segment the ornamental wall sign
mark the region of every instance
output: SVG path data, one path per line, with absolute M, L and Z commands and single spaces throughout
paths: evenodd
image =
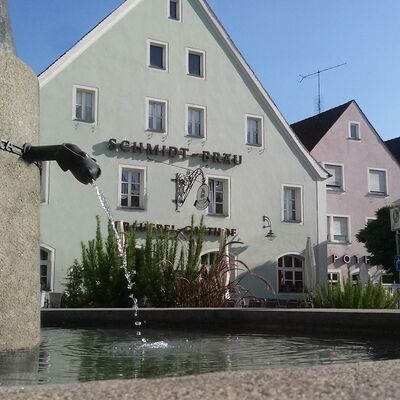
M 196 199 L 194 206 L 199 210 L 203 210 L 207 208 L 210 203 L 209 196 L 209 189 L 206 183 L 205 177 L 203 172 L 201 168 L 197 168 L 196 170 L 187 170 L 186 173 L 177 173 L 175 178 L 176 186 L 175 202 L 176 206 L 176 211 L 184 204 L 194 184 L 199 177 L 201 178 L 201 185 L 198 189 Z
M 191 230 L 191 226 L 189 225 L 185 227 L 178 227 L 173 224 L 160 224 L 148 222 L 140 222 L 136 221 L 132 223 L 126 221 L 122 221 L 123 231 L 128 232 L 133 229 L 138 232 L 145 232 L 148 225 L 152 225 L 155 229 L 159 229 L 168 232 L 177 232 L 179 231 L 188 232 Z M 205 227 L 205 235 L 211 236 L 220 237 L 223 228 L 227 237 L 237 235 L 237 228 Z M 116 226 L 121 221 L 115 221 Z M 195 231 L 198 230 L 198 227 L 194 227 Z
M 209 188 L 207 184 L 202 184 L 198 189 L 195 202 L 194 205 L 198 210 L 204 210 L 208 207 L 210 203 L 209 196 Z
M 242 162 L 242 156 L 234 154 L 217 152 L 203 151 L 200 153 L 190 153 L 188 148 L 171 146 L 145 144 L 141 142 L 131 142 L 127 140 L 122 140 L 119 144 L 115 138 L 111 138 L 108 142 L 108 150 L 114 151 L 116 152 L 144 154 L 148 156 L 159 156 L 171 158 L 178 158 L 182 159 L 191 158 L 199 158 L 201 161 L 229 165 L 240 165 Z

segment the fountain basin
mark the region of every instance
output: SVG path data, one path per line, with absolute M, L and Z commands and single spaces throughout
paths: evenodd
M 108 379 L 155 378 L 229 371 L 259 370 L 263 368 L 296 367 L 306 368 L 318 365 L 393 359 L 400 358 L 400 346 L 395 333 L 399 329 L 400 315 L 398 311 L 367 310 L 273 309 L 141 309 L 136 319 L 132 309 L 42 309 L 42 342 L 35 352 L 0 353 L 0 386 L 52 383 L 65 383 Z
M 350 334 L 361 333 L 395 335 L 400 331 L 400 310 L 365 310 L 343 309 L 277 309 L 255 308 L 141 308 L 138 317 L 140 321 L 148 321 L 142 325 L 150 328 L 219 329 L 227 331 L 247 331 L 289 333 L 295 332 L 304 334 L 319 332 L 346 333 Z M 42 309 L 41 314 L 42 327 L 121 327 L 130 328 L 134 327 L 134 318 L 132 309 L 112 309 Z
M 198 399 L 207 400 L 218 400 L 222 399 L 237 400 L 247 399 L 258 400 L 294 400 L 298 399 L 337 400 L 396 399 L 400 398 L 400 387 L 395 377 L 400 374 L 400 363 L 396 361 L 355 363 L 313 367 L 309 368 L 296 368 L 268 369 L 257 371 L 248 371 L 232 373 L 219 373 L 185 377 L 150 380 L 120 380 L 63 385 L 56 385 L 0 388 L 0 400 L 34 400 L 51 399 L 64 400 L 71 399 L 90 400 L 99 399 L 118 400 L 122 399 L 129 400 L 169 400 L 173 399 L 188 400 Z

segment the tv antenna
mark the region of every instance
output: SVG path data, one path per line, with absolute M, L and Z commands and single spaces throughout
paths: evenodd
M 331 70 L 345 65 L 347 64 L 346 62 L 341 64 L 340 64 L 320 70 L 317 71 L 306 75 L 299 75 L 301 78 L 300 83 L 305 79 L 310 78 L 316 75 L 317 75 L 318 79 L 318 114 L 321 113 L 321 93 L 320 78 L 320 74 L 329 70 Z

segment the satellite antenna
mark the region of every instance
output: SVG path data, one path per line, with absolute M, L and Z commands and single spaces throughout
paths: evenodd
M 301 78 L 300 83 L 305 79 L 310 78 L 313 76 L 317 75 L 318 79 L 318 114 L 321 113 L 321 95 L 320 78 L 320 74 L 329 70 L 334 69 L 345 65 L 347 64 L 346 62 L 341 64 L 340 64 L 321 70 L 305 75 L 299 75 Z

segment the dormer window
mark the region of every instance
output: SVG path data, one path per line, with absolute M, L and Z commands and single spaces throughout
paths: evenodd
M 153 69 L 167 71 L 168 69 L 168 44 L 164 42 L 148 40 L 148 66 Z
M 168 13 L 169 18 L 175 20 L 179 21 L 180 19 L 180 0 L 169 0 L 168 9 Z
M 89 123 L 94 124 L 97 122 L 97 95 L 98 91 L 96 88 L 73 85 L 73 90 L 73 120 L 81 122 Z
M 193 77 L 204 78 L 205 78 L 205 52 L 201 50 L 199 50 L 191 49 L 187 48 L 187 74 Z
M 360 124 L 357 122 L 349 122 L 349 138 L 353 140 L 360 140 Z
M 149 131 L 161 133 L 167 133 L 167 103 L 165 100 L 153 99 L 146 99 L 147 104 L 146 115 L 146 129 Z
M 263 140 L 263 118 L 259 116 L 250 115 L 246 115 L 246 137 L 245 141 L 246 145 L 253 146 L 262 146 Z
M 205 125 L 206 117 L 206 108 L 201 106 L 195 106 L 187 105 L 186 114 L 186 135 L 192 137 L 205 138 L 206 130 L 206 123 Z

